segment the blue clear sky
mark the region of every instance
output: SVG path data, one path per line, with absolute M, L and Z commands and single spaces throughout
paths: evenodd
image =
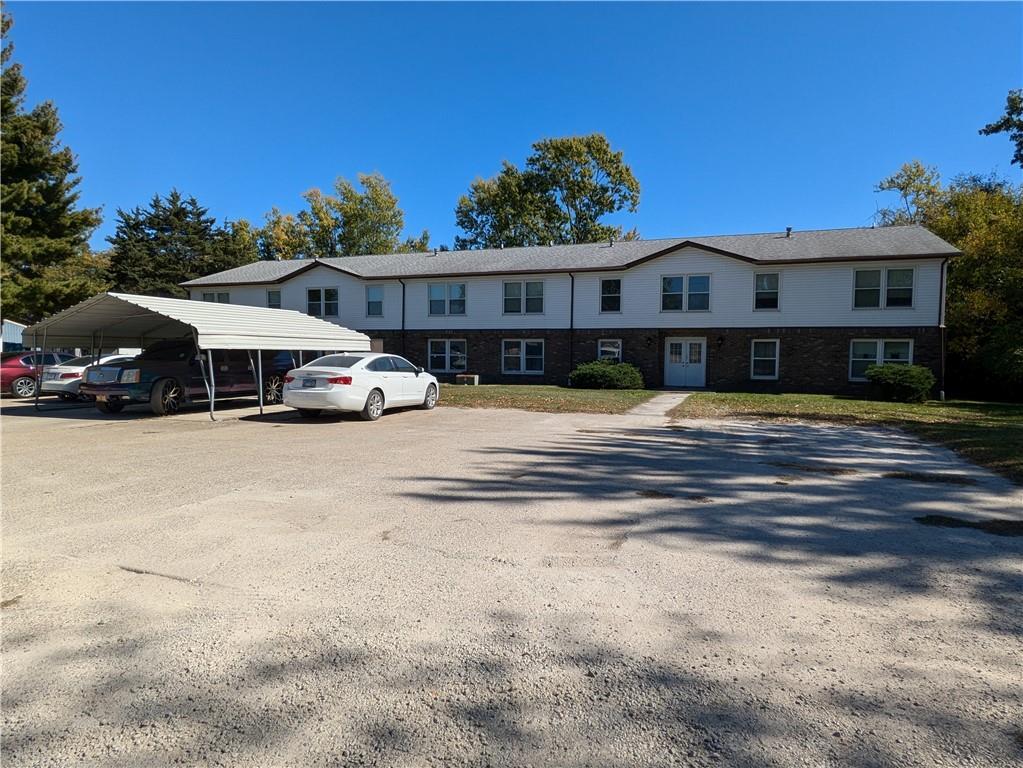
M 503 158 L 521 164 L 535 139 L 603 131 L 631 165 L 643 188 L 639 211 L 616 219 L 650 237 L 866 225 L 883 198 L 872 191 L 877 181 L 914 157 L 937 166 L 945 179 L 962 172 L 997 172 L 1019 179 L 1007 137 L 979 137 L 976 129 L 1000 115 L 1008 89 L 1023 86 L 1023 4 L 979 4 L 493 4 L 13 3 L 15 55 L 29 79 L 29 101 L 53 99 L 65 124 L 63 138 L 80 158 L 83 203 L 103 207 L 104 221 L 92 244 L 112 233 L 117 207 L 132 207 L 174 187 L 195 196 L 219 218 L 259 220 L 272 205 L 295 212 L 309 187 L 328 188 L 336 176 L 378 170 L 392 182 L 412 233 L 428 227 L 436 244 L 451 244 L 455 233 L 453 206 L 475 177 L 495 174 Z

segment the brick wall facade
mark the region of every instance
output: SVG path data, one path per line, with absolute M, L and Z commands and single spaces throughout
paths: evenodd
M 913 362 L 931 368 L 940 383 L 941 340 L 938 327 L 844 327 L 834 328 L 615 329 L 554 330 L 400 331 L 365 331 L 388 352 L 404 355 L 418 365 L 427 366 L 427 340 L 446 338 L 467 340 L 468 373 L 480 374 L 481 383 L 538 383 L 565 384 L 574 365 L 595 359 L 598 339 L 622 339 L 624 360 L 638 366 L 648 387 L 663 386 L 665 341 L 669 336 L 706 338 L 706 387 L 713 390 L 779 392 L 862 393 L 866 385 L 848 381 L 850 343 L 852 339 L 913 339 Z M 542 376 L 502 374 L 501 340 L 519 338 L 545 340 L 545 370 Z M 779 379 L 775 381 L 752 380 L 749 373 L 752 339 L 779 339 Z M 437 374 L 442 381 L 453 380 L 453 375 Z

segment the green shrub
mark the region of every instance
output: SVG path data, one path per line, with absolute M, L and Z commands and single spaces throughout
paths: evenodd
M 866 376 L 871 384 L 871 390 L 877 399 L 902 402 L 922 402 L 926 400 L 935 384 L 935 377 L 928 368 L 916 365 L 894 364 L 868 366 Z
M 644 389 L 644 382 L 641 372 L 632 364 L 604 360 L 584 363 L 580 364 L 570 375 L 570 387 L 586 389 Z

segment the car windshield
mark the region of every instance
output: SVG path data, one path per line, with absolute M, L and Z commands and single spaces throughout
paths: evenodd
M 349 368 L 363 360 L 364 356 L 352 355 L 327 355 L 316 359 L 302 367 L 320 367 Z
M 91 356 L 83 356 L 81 357 L 73 358 L 60 363 L 63 365 L 73 367 L 85 367 L 93 364 L 94 358 Z
M 143 360 L 168 361 L 184 360 L 194 353 L 194 346 L 186 342 L 162 342 L 153 345 L 144 350 L 136 359 Z

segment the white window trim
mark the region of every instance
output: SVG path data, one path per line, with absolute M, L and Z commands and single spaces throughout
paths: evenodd
M 444 373 L 465 373 L 468 369 L 468 347 L 467 340 L 463 338 L 429 338 L 427 344 L 427 370 Z M 462 369 L 454 369 L 450 367 L 451 355 L 450 348 L 451 342 L 462 342 L 465 346 L 466 368 Z M 435 342 L 444 344 L 445 368 L 435 368 L 429 367 L 432 356 L 431 348 Z
M 713 274 L 708 272 L 696 272 L 694 273 L 668 273 L 660 275 L 658 283 L 659 287 L 659 309 L 660 313 L 673 314 L 682 312 L 711 313 L 713 306 L 712 296 L 713 290 Z M 690 277 L 708 277 L 708 305 L 707 309 L 689 309 L 689 281 Z M 683 278 L 682 293 L 682 309 L 673 309 L 667 310 L 663 308 L 663 282 L 665 278 Z
M 901 266 L 885 266 L 878 267 L 860 267 L 852 269 L 851 309 L 855 311 L 906 311 L 915 309 L 915 302 L 917 295 L 917 265 Z M 855 303 L 856 293 L 856 274 L 861 271 L 880 271 L 880 290 L 879 307 L 857 307 Z M 911 299 L 910 305 L 887 307 L 888 275 L 889 270 L 907 270 L 912 272 Z
M 855 338 L 850 340 L 848 355 L 848 381 L 853 382 L 866 382 L 869 380 L 865 377 L 859 378 L 853 377 L 852 372 L 853 357 L 852 356 L 853 345 L 858 342 L 872 342 L 877 344 L 874 362 L 875 366 L 884 364 L 884 344 L 892 342 L 897 342 L 901 343 L 908 342 L 909 346 L 909 354 L 906 364 L 911 366 L 913 363 L 915 347 L 913 338 L 893 338 Z
M 282 290 L 278 288 L 279 289 L 266 289 L 266 306 L 269 308 L 283 308 L 283 294 Z M 274 292 L 277 292 L 279 299 L 277 307 L 272 307 L 270 301 L 269 295 Z
M 385 318 L 385 289 L 383 284 L 373 284 L 371 285 L 365 285 L 364 304 L 364 315 L 366 319 Z M 380 314 L 369 314 L 369 302 L 370 304 L 369 292 L 370 288 L 379 288 L 381 292 L 380 302 L 381 308 Z
M 502 315 L 511 317 L 534 316 L 542 316 L 546 314 L 546 281 L 542 279 L 530 279 L 528 280 L 506 280 L 502 281 L 501 301 Z M 542 292 L 541 299 L 543 303 L 543 309 L 539 312 L 526 312 L 526 289 L 525 284 L 528 283 L 540 283 L 542 287 Z M 505 309 L 505 286 L 508 284 L 519 284 L 521 287 L 520 301 L 521 311 L 508 313 Z
M 761 270 L 758 271 L 754 270 L 753 276 L 752 310 L 755 312 L 781 312 L 782 287 L 782 275 L 781 271 Z M 766 274 L 776 274 L 778 279 L 777 296 L 777 307 L 773 308 L 759 308 L 756 306 L 757 288 L 757 276 Z
M 601 360 L 600 352 L 602 344 L 609 342 L 617 343 L 619 349 L 619 353 L 617 359 L 618 362 L 623 362 L 624 358 L 624 346 L 622 338 L 604 338 L 598 339 L 597 346 L 597 360 Z
M 452 281 L 448 282 L 427 282 L 427 317 L 468 317 L 468 281 Z M 450 286 L 460 284 L 463 288 L 465 311 L 462 313 L 452 314 L 450 311 L 451 293 Z M 430 287 L 436 285 L 443 285 L 445 289 L 445 296 L 444 298 L 445 308 L 443 313 L 434 313 L 431 308 Z
M 600 277 L 598 280 L 598 314 L 622 314 L 623 301 L 624 279 L 621 277 Z M 607 280 L 617 280 L 619 283 L 619 291 L 618 295 L 619 303 L 619 310 L 603 310 L 603 299 L 605 295 L 603 292 L 603 282 Z M 606 294 L 610 296 L 614 294 Z
M 309 286 L 305 289 L 306 293 L 305 309 L 308 315 L 309 299 L 309 290 L 320 290 L 320 307 L 324 314 L 312 315 L 311 316 L 320 318 L 329 317 L 340 317 L 341 311 L 341 295 L 340 286 L 336 285 L 329 285 L 325 286 Z M 337 298 L 338 310 L 337 314 L 329 315 L 325 312 L 327 302 L 325 298 L 325 290 L 337 290 Z
M 760 380 L 775 381 L 779 380 L 780 370 L 780 340 L 777 338 L 755 338 L 751 340 L 750 353 L 750 376 L 751 380 Z M 755 345 L 758 343 L 773 343 L 775 351 L 774 358 L 774 375 L 770 376 L 759 375 L 755 374 L 755 359 L 770 359 L 768 358 L 755 358 Z
M 529 338 L 502 338 L 500 348 L 502 374 L 509 375 L 519 375 L 536 376 L 544 374 L 546 365 L 546 348 L 545 339 Z M 543 347 L 543 354 L 541 358 L 543 366 L 540 370 L 525 370 L 526 354 L 526 343 L 540 343 Z M 505 355 L 504 351 L 506 342 L 519 342 L 521 345 L 521 350 L 519 355 L 520 365 L 520 370 L 509 370 L 505 369 Z

